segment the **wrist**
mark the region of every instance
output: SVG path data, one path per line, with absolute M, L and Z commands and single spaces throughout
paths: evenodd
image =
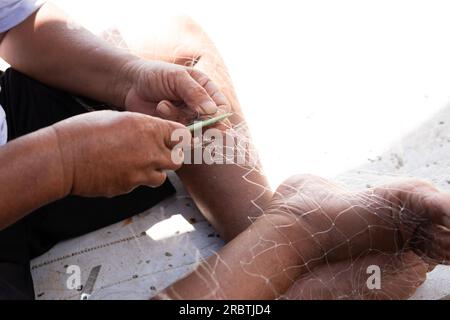
M 142 64 L 142 60 L 135 56 L 129 55 L 118 67 L 113 77 L 108 89 L 110 93 L 111 101 L 108 102 L 112 103 L 118 110 L 126 110 L 125 105 L 126 98 L 128 94 L 132 88 L 138 76 L 140 67 Z

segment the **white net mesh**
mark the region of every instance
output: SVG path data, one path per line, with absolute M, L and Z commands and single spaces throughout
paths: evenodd
M 258 235 L 258 241 L 250 244 L 247 254 L 240 258 L 239 265 L 248 278 L 257 278 L 264 283 L 271 296 L 289 299 L 408 299 L 424 281 L 427 273 L 437 264 L 448 262 L 448 230 L 431 222 L 434 207 L 443 203 L 431 203 L 426 201 L 435 191 L 428 185 L 412 180 L 375 189 L 367 179 L 368 173 L 378 178 L 378 183 L 390 181 L 378 171 L 359 170 L 357 174 L 349 173 L 339 178 L 353 186 L 363 185 L 367 190 L 352 192 L 323 179 L 312 177 L 295 178 L 282 185 L 268 208 L 261 207 L 257 197 L 251 201 L 259 214 L 249 218 L 253 223 L 261 214 L 282 213 L 292 218 L 292 226 L 299 225 L 306 235 L 295 242 L 289 240 L 278 242 L 262 233 Z M 271 191 L 268 186 L 259 184 L 251 178 L 255 173 L 262 176 L 256 151 L 250 140 L 246 123 L 232 126 L 228 123 L 227 137 L 231 137 L 231 144 L 215 137 L 203 137 L 200 154 L 217 163 L 237 166 L 246 171 L 239 183 L 247 183 L 248 187 L 260 189 L 260 197 Z M 196 38 L 191 47 L 186 47 L 186 40 L 177 39 L 184 44 L 172 50 L 164 43 L 156 50 L 145 51 L 141 46 L 139 53 L 142 57 L 154 56 L 156 51 L 158 58 L 185 65 L 197 65 L 212 78 L 221 82 L 233 103 L 236 99 L 225 66 L 218 55 L 201 59 L 201 53 L 192 49 L 201 44 L 202 52 L 216 53 L 212 43 L 201 36 Z M 222 292 L 219 270 L 233 272 L 232 268 L 218 252 L 209 259 L 198 259 L 199 267 L 195 272 L 200 280 L 208 289 L 208 293 L 200 298 L 227 297 L 227 293 Z M 255 269 L 254 262 L 271 252 L 271 264 L 279 265 L 278 272 L 267 272 L 262 264 Z M 315 243 L 318 254 L 310 256 L 303 253 L 301 243 Z M 396 153 L 392 153 L 390 159 L 395 169 L 402 169 L 405 165 L 404 160 Z M 300 264 L 293 264 L 277 254 L 287 250 L 296 255 Z M 116 32 L 108 34 L 107 39 L 120 46 L 125 45 Z M 273 232 L 282 234 L 289 225 L 273 224 Z M 176 288 L 171 291 L 171 297 L 190 298 L 177 293 Z M 370 162 L 381 162 L 381 157 Z M 278 285 L 283 280 L 287 285 Z M 240 289 L 237 282 L 235 291 Z M 180 32 L 180 38 L 186 36 Z M 301 273 L 297 278 L 292 276 Z
M 214 139 L 204 139 L 200 149 L 216 160 L 231 161 L 245 172 L 237 183 L 243 183 L 257 190 L 259 195 L 250 201 L 255 213 L 249 218 L 255 227 L 250 231 L 254 234 L 239 244 L 249 250 L 235 250 L 244 254 L 230 259 L 210 243 L 200 249 L 196 241 L 185 235 L 178 240 L 179 249 L 192 258 L 184 274 L 195 268 L 196 282 L 191 286 L 193 296 L 204 287 L 206 293 L 195 298 L 226 298 L 233 292 L 256 283 L 260 291 L 247 298 L 266 296 L 284 299 L 408 299 L 424 281 L 427 273 L 437 264 L 448 262 L 450 246 L 448 230 L 436 223 L 429 223 L 439 202 L 427 202 L 427 195 L 434 193 L 428 186 L 411 180 L 381 188 L 375 186 L 389 184 L 393 180 L 406 176 L 422 177 L 444 188 L 447 183 L 443 177 L 448 176 L 448 172 L 434 170 L 434 175 L 430 174 L 430 167 L 437 167 L 436 158 L 448 162 L 447 157 L 436 148 L 425 149 L 411 161 L 404 155 L 416 152 L 409 140 L 415 140 L 414 136 L 401 144 L 401 148 L 370 162 L 367 166 L 346 173 L 335 179 L 351 187 L 352 192 L 327 180 L 306 176 L 288 182 L 279 189 L 269 207 L 262 206 L 259 200 L 272 189 L 252 178 L 256 175 L 262 175 L 256 151 L 249 137 L 247 125 L 243 122 L 232 126 L 228 124 L 228 134 L 238 143 L 214 146 Z M 222 85 L 225 92 L 232 102 L 238 105 L 230 79 L 223 63 L 212 43 L 208 41 L 205 35 L 192 39 L 181 32 L 171 42 L 182 43 L 174 48 L 160 39 L 154 39 L 137 49 L 136 53 L 146 58 L 156 58 L 184 65 L 196 65 L 218 83 Z M 431 146 L 448 143 L 450 136 L 448 131 L 437 133 L 436 126 L 428 124 L 427 141 Z M 103 34 L 104 38 L 119 47 L 134 51 L 123 40 L 117 30 L 111 29 Z M 289 218 L 289 223 L 281 225 L 261 217 L 280 213 Z M 175 287 L 161 298 L 192 298 Z M 292 226 L 301 233 L 293 242 L 287 232 Z M 144 255 L 146 251 L 142 237 L 136 236 L 135 241 Z M 226 285 L 220 279 L 227 273 L 231 274 L 232 281 Z M 258 220 L 264 220 L 265 230 L 254 225 Z M 199 59 L 202 55 L 198 50 L 199 45 L 209 55 Z M 151 295 L 164 288 L 155 288 Z M 138 236 L 139 231 L 131 230 Z

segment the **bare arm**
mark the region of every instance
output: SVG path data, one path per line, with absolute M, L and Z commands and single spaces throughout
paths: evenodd
M 0 148 L 0 231 L 40 207 L 70 194 L 90 197 L 115 196 L 127 193 L 141 185 L 156 187 L 162 184 L 166 178 L 165 170 L 177 170 L 182 164 L 173 162 L 171 155 L 173 146 L 170 138 L 173 130 L 184 130 L 185 136 L 190 134 L 186 128 L 179 124 L 136 113 L 105 111 L 100 111 L 79 115 L 13 141 Z
M 14 68 L 26 74 L 47 84 L 80 94 L 119 106 L 123 106 L 126 91 L 131 85 L 131 79 L 127 78 L 126 74 L 123 69 L 128 62 L 137 58 L 123 51 L 110 46 L 83 28 L 70 28 L 67 17 L 64 13 L 52 4 L 46 4 L 20 24 L 3 35 L 0 46 L 0 55 Z
M 46 4 L 20 24 L 6 33 L 0 44 L 0 55 L 16 69 L 46 84 L 107 103 L 119 108 L 155 115 L 158 104 L 163 100 L 183 102 L 197 114 L 215 114 L 224 99 L 216 86 L 201 72 L 188 68 L 158 61 L 146 61 L 122 50 L 115 48 L 81 27 L 71 27 L 68 18 L 61 10 L 50 4 Z
M 65 185 L 63 172 L 56 134 L 51 128 L 47 128 L 16 140 L 0 148 L 0 193 L 1 197 L 0 206 L 0 230 L 17 221 L 28 213 L 34 209 L 63 197 L 70 192 Z

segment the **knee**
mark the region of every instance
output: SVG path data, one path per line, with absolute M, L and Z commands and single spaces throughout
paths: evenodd
M 199 57 L 213 55 L 210 49 L 215 47 L 213 42 L 208 36 L 205 30 L 199 23 L 195 21 L 192 17 L 183 15 L 184 16 L 177 16 L 174 20 L 173 25 L 179 38 L 183 39 L 182 43 L 188 46 L 189 50 L 196 53 L 194 54 Z

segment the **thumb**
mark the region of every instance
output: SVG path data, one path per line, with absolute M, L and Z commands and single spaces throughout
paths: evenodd
M 192 137 L 191 132 L 187 128 L 187 127 L 177 122 L 170 121 L 166 120 L 162 120 L 164 123 L 163 135 L 165 145 L 168 149 L 172 150 L 175 146 L 180 147 L 190 146 Z

